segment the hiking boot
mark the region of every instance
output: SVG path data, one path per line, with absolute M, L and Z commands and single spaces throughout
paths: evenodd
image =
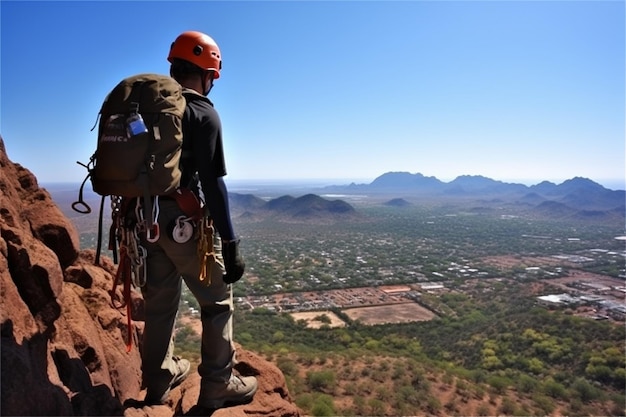
M 187 377 L 191 369 L 191 365 L 189 361 L 176 356 L 171 359 L 176 363 L 177 371 L 176 373 L 164 391 L 160 390 L 153 390 L 148 388 L 144 403 L 147 405 L 157 405 L 164 404 L 169 394 L 170 390 L 183 382 Z
M 202 407 L 213 409 L 221 408 L 227 406 L 246 404 L 252 401 L 258 387 L 257 381 L 254 376 L 237 376 L 233 375 L 227 383 L 208 382 L 202 381 L 198 405 Z

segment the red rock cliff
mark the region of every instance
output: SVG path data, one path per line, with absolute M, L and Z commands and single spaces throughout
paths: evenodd
M 92 415 L 159 416 L 198 415 L 207 411 L 195 408 L 199 387 L 199 374 L 192 374 L 183 384 L 172 391 L 167 406 L 143 407 L 140 401 L 145 394 L 141 389 L 140 358 L 139 354 L 142 324 L 139 320 L 142 303 L 141 297 L 136 294 L 133 304 L 133 349 L 126 353 L 127 326 L 124 311 L 111 307 L 109 292 L 116 267 L 108 257 L 101 258 L 102 266 L 94 266 L 94 250 L 80 250 L 78 233 L 30 171 L 8 159 L 4 143 L 0 136 L 0 280 L 1 366 L 1 415 L 51 416 Z M 238 356 L 241 368 L 259 379 L 259 390 L 251 404 L 214 411 L 212 416 L 299 416 L 299 411 L 290 398 L 283 375 L 278 368 L 253 353 L 239 349 Z

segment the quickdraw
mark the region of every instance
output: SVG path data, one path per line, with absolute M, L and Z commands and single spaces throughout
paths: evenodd
M 210 218 L 206 218 L 201 223 L 199 230 L 198 254 L 200 262 L 200 271 L 199 280 L 203 283 L 208 286 L 211 284 L 211 276 L 214 263 L 222 263 L 218 259 L 215 253 L 213 235 L 214 237 L 214 227 Z
M 146 236 L 146 240 L 151 243 L 155 243 L 159 239 L 160 235 L 160 228 L 158 223 L 159 211 L 159 196 L 155 196 L 153 199 L 152 216 L 150 223 L 151 227 L 146 226 L 148 223 L 144 217 L 143 211 L 141 208 L 140 199 L 136 199 L 136 203 L 135 212 L 136 216 L 139 220 L 138 224 L 141 229 L 139 231 L 145 230 Z
M 110 294 L 113 307 L 120 309 L 126 307 L 127 325 L 128 331 L 126 348 L 129 353 L 132 348 L 132 337 L 131 290 L 133 286 L 139 288 L 145 285 L 147 276 L 147 271 L 145 267 L 145 261 L 147 253 L 144 247 L 140 245 L 139 232 L 145 228 L 145 224 L 141 221 L 131 223 L 126 223 L 122 213 L 127 212 L 124 209 L 125 204 L 118 200 L 115 204 L 113 212 L 114 216 L 112 228 L 116 228 L 115 241 L 119 243 L 119 264 Z M 116 288 L 118 284 L 123 284 L 122 299 L 117 299 Z M 135 213 L 141 213 L 141 210 L 136 210 Z

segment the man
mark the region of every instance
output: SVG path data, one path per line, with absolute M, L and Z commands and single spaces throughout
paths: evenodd
M 183 151 L 181 160 L 182 174 L 181 185 L 202 192 L 210 216 L 219 235 L 214 237 L 214 249 L 218 261 L 210 264 L 208 277 L 202 282 L 199 278 L 202 266 L 197 249 L 198 243 L 197 236 L 185 241 L 184 235 L 170 232 L 177 218 L 184 215 L 175 200 L 159 197 L 159 221 L 161 232 L 156 243 L 142 239 L 147 251 L 147 284 L 142 288 L 146 314 L 142 353 L 142 368 L 144 384 L 147 390 L 145 404 L 161 404 L 166 400 L 171 388 L 181 383 L 189 373 L 190 361 L 173 356 L 173 331 L 181 293 L 181 277 L 200 304 L 202 327 L 201 360 L 198 370 L 201 377 L 201 388 L 197 405 L 208 408 L 217 408 L 251 401 L 257 389 L 256 377 L 234 375 L 235 352 L 232 340 L 232 315 L 233 309 L 231 284 L 241 278 L 245 265 L 239 254 L 239 242 L 234 232 L 230 216 L 227 191 L 223 178 L 226 174 L 219 116 L 207 96 L 213 85 L 213 81 L 220 76 L 221 56 L 218 46 L 211 37 L 199 32 L 189 31 L 181 34 L 171 45 L 168 60 L 171 64 L 170 75 L 183 86 L 187 102 L 183 123 Z

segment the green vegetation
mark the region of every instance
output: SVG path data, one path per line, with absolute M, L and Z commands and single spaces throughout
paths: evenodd
M 625 381 L 624 326 L 574 316 L 565 311 L 550 311 L 536 305 L 532 284 L 567 275 L 573 264 L 545 266 L 532 275 L 525 269 L 536 265 L 526 264 L 509 268 L 496 267 L 484 260 L 493 256 L 529 257 L 578 256 L 588 259 L 574 268 L 616 277 L 624 274 L 624 244 L 613 237 L 623 234 L 623 225 L 590 224 L 501 215 L 506 213 L 460 211 L 454 207 L 397 209 L 365 207 L 361 211 L 367 214 L 360 222 L 329 225 L 288 225 L 266 222 L 239 224 L 243 234 L 242 245 L 249 267 L 248 282 L 236 286 L 236 295 L 398 284 L 438 280 L 454 291 L 438 295 L 423 294 L 420 302 L 443 314 L 434 321 L 370 327 L 350 320 L 347 328 L 309 329 L 286 314 L 260 309 L 249 311 L 236 310 L 236 337 L 246 348 L 262 353 L 280 367 L 299 406 L 312 415 L 409 415 L 414 414 L 543 415 L 555 412 L 571 415 L 607 414 L 623 415 Z
M 235 219 L 247 265 L 245 278 L 234 286 L 235 297 L 297 291 L 306 291 L 439 281 L 446 285 L 446 293 L 422 293 L 419 302 L 439 314 L 433 321 L 371 326 L 349 320 L 339 309 L 332 310 L 349 324 L 344 328 L 330 328 L 328 317 L 321 314 L 314 319 L 324 325 L 314 330 L 289 315 L 266 308 L 235 309 L 235 339 L 247 349 L 261 353 L 279 367 L 285 375 L 290 393 L 306 414 L 315 416 L 410 415 L 623 415 L 626 374 L 624 324 L 578 317 L 569 309 L 548 310 L 537 305 L 536 296 L 566 291 L 551 282 L 574 271 L 589 272 L 617 278 L 626 275 L 624 264 L 624 242 L 614 238 L 624 234 L 623 222 L 610 223 L 530 217 L 521 208 L 490 202 L 421 206 L 399 208 L 365 205 L 357 208 L 362 217 L 352 222 L 311 224 Z M 197 357 L 198 339 L 191 329 L 182 325 L 175 336 L 178 352 L 192 358 Z M 513 265 L 497 265 L 490 261 L 491 257 L 509 257 L 517 262 Z M 185 293 L 185 306 L 198 308 L 193 297 Z M 566 261 L 568 256 L 579 257 L 577 262 Z M 550 263 L 538 263 L 539 258 L 551 259 Z
M 601 402 L 612 408 L 610 393 L 623 393 L 625 388 L 624 327 L 607 322 L 598 322 L 530 306 L 524 299 L 523 290 L 520 286 L 504 287 L 499 303 L 491 301 L 492 296 L 479 299 L 467 300 L 456 307 L 457 313 L 471 309 L 476 311 L 468 314 L 458 314 L 459 318 L 437 320 L 426 323 L 408 323 L 399 325 L 367 326 L 354 323 L 348 328 L 309 330 L 286 314 L 250 313 L 236 312 L 236 330 L 243 338 L 245 347 L 272 357 L 290 382 L 290 389 L 296 396 L 318 394 L 358 396 L 374 399 L 382 396 L 399 413 L 419 413 L 428 409 L 435 414 L 443 405 L 437 403 L 436 391 L 430 390 L 427 375 L 435 375 L 445 383 L 442 373 L 446 372 L 448 381 L 456 380 L 457 394 L 460 399 L 483 398 L 490 392 L 498 396 L 515 395 L 500 405 L 503 414 L 517 414 L 518 404 L 526 403 L 531 415 L 551 413 L 557 404 L 575 406 L 578 413 L 591 410 Z M 348 415 L 375 415 L 376 406 L 367 401 L 342 411 Z M 376 391 L 376 384 L 386 382 L 387 387 L 383 395 Z M 279 332 L 284 336 L 278 343 L 266 335 Z M 368 362 L 376 366 L 366 366 L 359 370 L 359 364 Z M 299 369 L 307 370 L 303 376 Z
M 615 240 L 616 236 L 624 234 L 624 225 L 618 222 L 613 224 L 529 218 L 511 208 L 501 208 L 496 212 L 459 209 L 456 205 L 439 208 L 416 207 L 404 208 L 385 208 L 373 206 L 360 208 L 359 212 L 363 214 L 360 220 L 329 225 L 282 223 L 270 221 L 255 222 L 235 221 L 242 237 L 242 250 L 248 262 L 247 276 L 257 276 L 258 280 L 250 281 L 244 286 L 236 286 L 236 295 L 267 294 L 281 292 L 315 290 L 388 284 L 411 283 L 424 278 L 430 281 L 453 281 L 460 284 L 471 275 L 482 278 L 496 277 L 526 279 L 557 277 L 567 272 L 567 268 L 541 270 L 537 276 L 527 277 L 523 268 L 502 271 L 484 262 L 484 257 L 505 255 L 524 256 L 545 256 L 576 255 L 589 259 L 577 266 L 584 270 L 616 277 L 625 273 L 623 256 L 624 242 Z M 450 267 L 468 265 L 477 272 L 461 272 Z M 601 248 L 605 252 L 593 252 Z

